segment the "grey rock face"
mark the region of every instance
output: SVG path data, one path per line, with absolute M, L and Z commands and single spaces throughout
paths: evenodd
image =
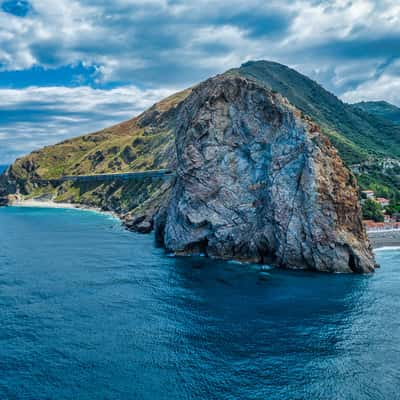
M 9 201 L 9 195 L 12 194 L 16 193 L 16 182 L 15 178 L 12 173 L 10 167 L 0 175 L 0 207 L 8 205 Z
M 229 78 L 225 76 L 211 79 L 198 86 L 185 101 L 180 112 L 176 134 L 177 162 L 177 178 L 166 207 L 162 208 L 155 220 L 156 235 L 168 249 L 179 254 L 192 254 L 201 252 L 213 257 L 275 264 L 283 267 L 335 272 L 372 272 L 375 267 L 372 251 L 362 224 L 356 184 L 351 174 L 344 166 L 336 151 L 315 126 L 281 96 L 270 92 L 256 83 L 242 78 Z

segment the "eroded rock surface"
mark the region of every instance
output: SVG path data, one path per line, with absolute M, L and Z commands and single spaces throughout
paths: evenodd
M 361 219 L 356 182 L 328 140 L 320 134 L 320 130 L 282 97 L 247 79 L 219 76 L 200 84 L 185 101 L 180 112 L 176 134 L 177 160 L 177 178 L 167 205 L 163 207 L 156 218 L 156 234 L 168 249 L 180 254 L 192 254 L 202 252 L 217 258 L 271 263 L 284 267 L 336 272 L 373 272 L 375 261 Z

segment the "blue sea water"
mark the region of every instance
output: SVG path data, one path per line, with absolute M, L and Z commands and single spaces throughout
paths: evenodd
M 269 269 L 261 273 L 257 267 L 212 261 L 205 258 L 172 258 L 154 246 L 152 235 L 142 236 L 124 231 L 115 219 L 95 213 L 72 210 L 5 208 L 0 210 L 0 399 L 302 399 L 400 399 L 400 252 L 396 250 L 377 252 L 382 268 L 371 276 L 329 275 Z
M 8 167 L 6 165 L 0 165 L 0 174 Z

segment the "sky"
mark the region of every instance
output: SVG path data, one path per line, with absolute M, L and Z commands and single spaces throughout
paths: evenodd
M 6 164 L 34 149 L 71 137 L 98 130 L 134 116 L 167 95 L 250 60 L 266 59 L 283 63 L 309 76 L 347 102 L 366 100 L 385 100 L 400 106 L 400 0 L 194 0 L 0 0 L 0 164 Z

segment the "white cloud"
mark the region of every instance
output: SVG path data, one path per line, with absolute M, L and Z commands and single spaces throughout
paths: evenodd
M 329 1 L 323 1 L 311 6 L 310 1 L 296 1 L 297 16 L 295 17 L 291 26 L 291 35 L 284 41 L 289 44 L 297 44 L 308 47 L 320 43 L 325 43 L 333 40 L 366 37 L 378 37 L 382 35 L 392 34 L 400 32 L 400 8 L 397 0 L 333 0 Z
M 0 63 L 3 69 L 10 70 L 24 69 L 37 65 L 48 67 L 85 62 L 90 65 L 97 65 L 101 81 L 124 79 L 138 70 L 164 63 L 178 65 L 183 67 L 188 63 L 202 65 L 209 54 L 203 45 L 207 34 L 212 34 L 207 41 L 217 43 L 224 47 L 218 55 L 220 59 L 240 60 L 260 55 L 261 39 L 246 40 L 246 29 L 236 27 L 234 23 L 226 23 L 227 19 L 245 13 L 261 16 L 286 12 L 290 8 L 275 1 L 267 2 L 255 0 L 245 2 L 234 0 L 228 3 L 214 0 L 203 0 L 170 4 L 166 1 L 140 1 L 118 0 L 111 2 L 99 0 L 60 0 L 56 2 L 48 0 L 31 0 L 33 11 L 23 19 L 0 11 L 0 24 L 3 28 L 0 33 Z
M 348 91 L 341 96 L 344 101 L 351 103 L 362 101 L 378 101 L 384 99 L 387 101 L 400 107 L 400 76 L 383 75 L 376 80 L 367 81 L 361 84 L 353 90 Z
M 0 11 L 0 65 L 7 70 L 25 69 L 37 65 L 53 67 L 81 62 L 97 67 L 99 83 L 114 80 L 132 81 L 135 77 L 148 86 L 161 81 L 160 70 L 165 66 L 168 71 L 164 80 L 172 79 L 182 84 L 189 84 L 205 73 L 215 73 L 249 59 L 263 58 L 281 60 L 292 65 L 303 64 L 302 70 L 309 72 L 317 67 L 327 69 L 335 55 L 335 48 L 328 48 L 331 42 L 376 39 L 400 34 L 400 6 L 397 0 L 336 0 L 317 2 L 313 0 L 292 0 L 272 1 L 250 0 L 246 2 L 235 0 L 229 2 L 213 0 L 184 1 L 150 0 L 57 0 L 31 0 L 33 11 L 23 19 Z M 313 58 L 313 47 L 329 45 L 323 60 L 319 54 Z M 274 27 L 269 17 L 286 19 L 287 27 L 278 25 Z M 264 32 L 269 26 L 279 34 L 271 38 Z M 252 35 L 254 28 L 262 31 Z M 171 71 L 171 67 L 177 71 L 175 77 Z M 346 57 L 352 58 L 350 50 Z M 383 61 L 384 55 L 378 61 Z
M 17 108 L 26 105 L 40 105 L 41 109 L 56 110 L 62 110 L 72 112 L 96 111 L 103 107 L 108 107 L 117 104 L 127 104 L 124 111 L 127 112 L 129 107 L 132 114 L 142 110 L 161 98 L 171 94 L 171 89 L 155 89 L 141 90 L 136 87 L 120 87 L 109 90 L 96 89 L 86 86 L 74 87 L 76 88 L 64 87 L 30 87 L 23 89 L 0 89 L 0 109 Z

